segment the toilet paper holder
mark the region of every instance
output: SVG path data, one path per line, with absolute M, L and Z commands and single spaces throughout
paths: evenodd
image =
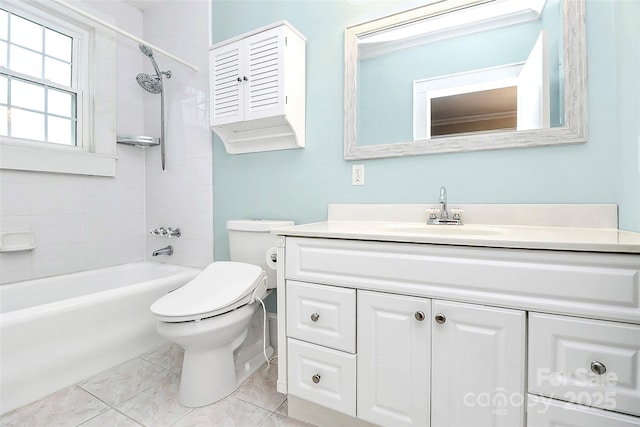
M 277 270 L 277 248 L 275 247 L 271 247 L 271 248 L 267 250 L 266 256 L 265 259 L 267 266 L 273 270 Z

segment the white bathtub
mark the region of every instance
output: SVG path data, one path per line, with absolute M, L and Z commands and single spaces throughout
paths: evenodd
M 201 270 L 151 262 L 140 262 L 47 278 L 13 283 L 0 286 L 0 414 L 29 403 L 55 391 L 78 382 L 103 370 L 140 355 L 166 342 L 156 331 L 156 320 L 148 308 L 156 299 L 191 280 Z

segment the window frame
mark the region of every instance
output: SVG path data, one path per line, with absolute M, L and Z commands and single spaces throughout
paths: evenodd
M 72 77 L 72 86 L 76 84 L 76 146 L 4 136 L 0 140 L 0 169 L 8 169 L 105 176 L 115 176 L 116 149 L 115 124 L 115 34 L 51 2 L 38 2 L 35 7 L 20 0 L 5 0 L 2 7 L 7 11 L 73 38 Z M 2 67 L 3 73 L 33 82 L 47 82 Z M 47 84 L 47 86 L 56 89 L 56 84 Z

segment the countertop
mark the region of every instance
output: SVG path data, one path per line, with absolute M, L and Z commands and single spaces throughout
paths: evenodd
M 608 228 L 551 227 L 547 226 L 495 225 L 466 224 L 461 226 L 447 225 L 427 225 L 421 222 L 357 221 L 337 220 L 305 224 L 273 230 L 276 235 L 301 237 L 347 239 L 374 241 L 490 247 L 505 248 L 560 250 L 640 254 L 640 233 Z

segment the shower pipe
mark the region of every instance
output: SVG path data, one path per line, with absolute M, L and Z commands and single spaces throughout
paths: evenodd
M 147 42 L 140 38 L 109 23 L 86 12 L 62 0 L 50 0 L 55 3 L 84 17 L 123 36 L 132 40 L 142 45 L 145 45 L 152 49 L 156 52 L 165 56 L 190 68 L 194 71 L 199 71 L 198 67 L 187 62 L 161 49 L 154 45 Z
M 142 53 L 150 59 L 156 73 L 154 76 L 143 73 L 138 74 L 136 78 L 137 83 L 146 91 L 152 94 L 161 94 L 161 134 L 160 141 L 162 170 L 165 170 L 165 131 L 164 108 L 164 103 L 163 76 L 168 79 L 172 77 L 172 71 L 161 71 L 158 66 L 154 58 L 152 49 L 145 45 L 139 45 L 139 48 Z

